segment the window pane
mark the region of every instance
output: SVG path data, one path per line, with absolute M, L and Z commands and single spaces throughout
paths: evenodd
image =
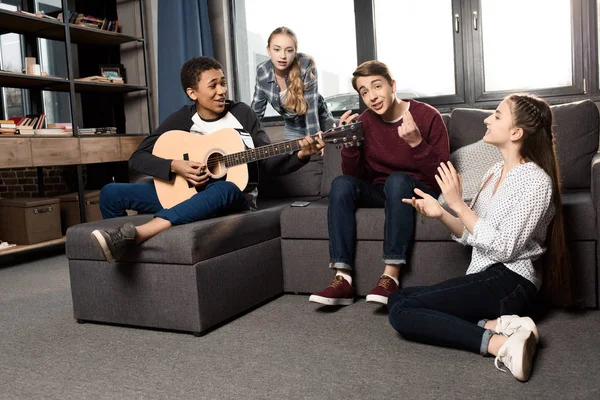
M 0 69 L 7 71 L 22 73 L 23 68 L 23 60 L 21 46 L 21 35 L 13 33 L 0 35 Z M 1 103 L 4 105 L 0 119 L 22 116 L 25 115 L 24 105 L 23 100 L 24 90 L 17 88 L 10 88 L 0 88 Z
M 357 66 L 354 9 L 354 0 L 325 1 L 321 0 L 304 0 L 301 4 L 296 1 L 288 0 L 236 0 L 237 19 L 236 23 L 237 63 L 237 78 L 240 83 L 238 98 L 242 101 L 250 104 L 254 89 L 257 65 L 268 58 L 266 50 L 268 37 L 273 30 L 280 26 L 285 26 L 293 30 L 297 35 L 299 52 L 307 54 L 315 60 L 318 73 L 319 92 L 331 105 L 330 98 L 341 95 L 347 99 L 355 97 L 358 105 L 358 99 L 351 85 L 352 73 Z M 278 115 L 272 108 L 268 107 L 265 116 Z M 335 106 L 344 107 L 347 103 L 335 101 Z M 347 108 L 337 108 L 332 111 Z
M 481 0 L 485 91 L 536 89 L 572 86 L 572 74 L 571 15 L 570 0 Z
M 455 75 L 452 0 L 376 0 L 374 5 L 377 45 L 377 59 L 388 65 L 396 82 L 397 89 L 400 97 L 415 97 L 449 95 L 455 94 Z

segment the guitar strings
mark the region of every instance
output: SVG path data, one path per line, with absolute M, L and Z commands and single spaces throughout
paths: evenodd
M 210 160 L 206 163 L 206 167 L 215 167 L 222 163 L 226 164 L 233 161 L 243 160 L 242 164 L 262 160 L 271 156 L 270 151 L 274 151 L 282 154 L 289 151 L 294 151 L 300 148 L 298 141 L 300 139 L 295 139 L 287 141 L 264 146 L 226 155 L 222 155 L 218 160 Z M 345 130 L 352 125 L 348 125 L 346 126 L 334 127 L 321 134 L 308 135 L 306 136 L 314 139 L 321 138 L 324 136 L 328 136 L 338 130 Z M 255 152 L 263 153 L 259 154 L 259 158 L 250 159 L 250 157 L 245 157 L 241 155 L 245 153 L 250 154 Z M 279 148 L 283 147 L 284 151 L 282 152 Z M 296 146 L 296 148 L 292 148 L 292 146 Z M 272 154 L 273 156 L 278 154 Z

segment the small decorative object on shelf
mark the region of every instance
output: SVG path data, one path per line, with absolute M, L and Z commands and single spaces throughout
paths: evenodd
M 107 78 L 116 83 L 124 83 L 125 72 L 123 64 L 111 64 L 107 65 L 99 65 L 100 71 L 100 76 Z

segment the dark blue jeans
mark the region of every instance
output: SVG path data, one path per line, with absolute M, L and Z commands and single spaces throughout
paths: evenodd
M 355 212 L 357 208 L 385 208 L 385 217 L 383 251 L 383 259 L 386 264 L 399 264 L 406 263 L 408 248 L 414 237 L 414 230 L 415 212 L 413 207 L 402 202 L 402 198 L 410 198 L 414 196 L 414 188 L 416 187 L 437 198 L 437 193 L 418 180 L 403 172 L 395 172 L 388 177 L 384 185 L 373 185 L 353 176 L 338 176 L 333 180 L 329 194 L 328 213 L 329 242 L 330 260 L 334 268 L 351 270 L 355 260 L 356 232 L 356 223 Z
M 497 263 L 482 272 L 463 276 L 444 281 L 432 286 L 412 287 L 397 290 L 388 298 L 389 319 L 392 326 L 405 338 L 421 342 L 469 350 L 486 355 L 489 341 L 493 332 L 482 328 L 486 320 L 509 314 L 525 315 L 533 304 L 537 291 L 535 285 L 525 278 L 507 268 L 502 263 Z
M 189 199 L 168 209 L 164 209 L 159 202 L 154 184 L 142 184 L 112 183 L 103 187 L 100 194 L 100 209 L 104 219 L 119 217 L 126 215 L 125 210 L 129 209 L 144 214 L 153 214 L 157 217 L 170 221 L 172 225 L 180 225 L 249 209 L 249 206 L 244 195 L 235 184 L 225 181 L 217 181 L 206 186 L 204 190 L 196 194 Z

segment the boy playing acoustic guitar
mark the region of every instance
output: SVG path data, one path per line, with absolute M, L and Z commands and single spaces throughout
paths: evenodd
M 162 134 L 174 130 L 190 132 L 201 135 L 208 135 L 226 128 L 236 129 L 247 148 L 256 148 L 271 144 L 269 139 L 251 108 L 247 104 L 226 100 L 227 90 L 226 80 L 220 63 L 211 57 L 195 57 L 184 64 L 181 70 L 181 85 L 194 104 L 185 106 L 171 115 L 150 135 L 145 138 L 129 160 L 129 168 L 165 181 L 173 181 L 176 175 L 183 177 L 187 182 L 200 190 L 188 199 L 170 208 L 163 208 L 153 184 L 110 183 L 102 188 L 100 196 L 100 208 L 104 219 L 127 215 L 125 210 L 130 209 L 143 213 L 153 213 L 154 217 L 150 222 L 136 227 L 131 223 L 127 223 L 116 229 L 96 230 L 91 233 L 92 237 L 100 246 L 108 262 L 118 261 L 128 249 L 175 225 L 179 225 L 255 208 L 256 189 L 250 193 L 244 193 L 233 183 L 223 180 L 211 180 L 206 165 L 197 160 L 165 159 L 153 154 L 155 143 Z M 290 173 L 299 169 L 309 161 L 310 157 L 324 147 L 324 140 L 308 136 L 297 141 L 299 151 L 257 161 L 265 172 L 277 175 Z

